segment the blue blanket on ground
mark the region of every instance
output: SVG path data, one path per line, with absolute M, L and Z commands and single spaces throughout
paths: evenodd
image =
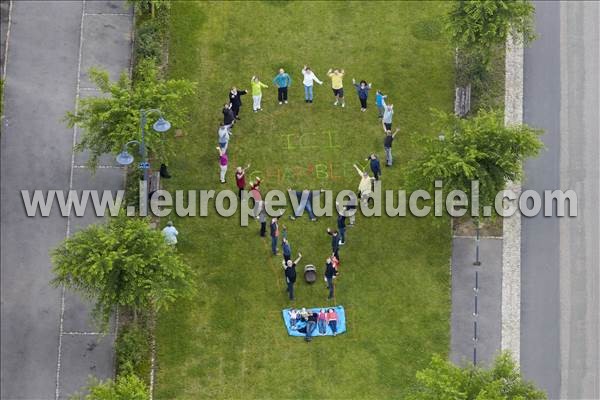
M 303 320 L 296 322 L 296 329 L 292 329 L 290 314 L 291 307 L 282 311 L 283 318 L 289 335 L 292 336 L 304 337 L 305 333 L 298 332 L 298 329 L 304 328 L 306 324 Z M 333 308 L 337 314 L 337 335 L 346 332 L 346 321 L 345 312 L 343 306 L 337 306 L 335 307 L 323 307 L 326 312 L 329 308 Z M 322 336 L 333 336 L 333 333 L 328 325 L 324 335 L 319 333 L 318 327 L 316 327 L 312 334 L 313 337 Z M 319 313 L 321 308 L 307 308 L 307 312 L 314 312 Z

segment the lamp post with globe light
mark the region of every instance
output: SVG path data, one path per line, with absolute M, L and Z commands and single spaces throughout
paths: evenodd
M 153 125 L 153 130 L 160 133 L 164 133 L 170 129 L 171 123 L 163 118 L 163 113 L 158 109 L 141 109 L 140 112 L 141 139 L 141 143 L 136 140 L 129 141 L 123 146 L 123 150 L 117 155 L 116 159 L 117 163 L 124 166 L 132 164 L 135 158 L 127 151 L 128 146 L 133 143 L 140 144 L 139 153 L 142 158 L 142 162 L 141 167 L 144 171 L 144 178 L 145 191 L 147 192 L 148 178 L 148 165 L 147 152 L 145 142 L 145 128 L 147 121 L 147 116 L 153 113 L 159 114 L 158 120 Z M 147 194 L 148 193 L 144 193 L 146 197 L 147 199 Z

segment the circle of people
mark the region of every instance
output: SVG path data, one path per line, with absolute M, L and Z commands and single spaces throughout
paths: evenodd
M 242 97 L 249 92 L 232 86 L 228 95 L 229 99 L 222 109 L 223 121 L 218 128 L 218 157 L 220 169 L 219 177 L 222 184 L 226 183 L 226 176 L 229 162 L 228 145 L 233 133 L 233 126 L 241 120 L 240 113 L 242 102 Z M 324 279 L 327 283 L 328 299 L 334 298 L 334 280 L 339 274 L 339 250 L 346 242 L 346 215 L 343 211 L 356 208 L 356 199 L 351 199 L 347 205 L 343 207 L 336 203 L 338 213 L 336 230 L 327 229 L 327 233 L 331 238 L 332 254 L 326 259 Z M 287 292 L 290 300 L 294 300 L 294 285 L 296 281 L 296 266 L 303 256 L 298 252 L 298 257 L 293 260 L 291 246 L 288 240 L 286 226 L 282 225 L 281 232 L 278 224 L 281 215 L 270 220 L 271 251 L 274 256 L 278 256 L 278 241 L 280 237 L 283 257 L 283 264 Z M 375 103 L 385 136 L 383 142 L 387 168 L 392 166 L 392 144 L 399 129 L 392 132 L 392 123 L 394 111 L 393 104 L 386 104 L 387 97 L 381 90 L 376 90 Z M 381 167 L 376 154 L 372 152 L 367 159 L 374 177 L 354 163 L 354 167 L 360 176 L 358 190 L 361 201 L 367 202 L 371 194 L 373 181 L 381 177 Z M 249 192 L 255 201 L 255 214 L 260 223 L 260 237 L 266 237 L 267 214 L 265 204 L 260 195 L 261 178 L 256 177 L 249 187 Z M 343 79 L 346 72 L 342 69 L 329 69 L 326 75 L 330 78 L 334 99 L 333 106 L 345 107 Z M 290 194 L 295 193 L 299 201 L 299 206 L 290 218 L 293 220 L 301 215 L 306 210 L 311 221 L 317 221 L 311 206 L 313 198 L 319 192 L 307 190 L 295 191 L 289 188 Z M 325 321 L 336 335 L 335 322 L 336 318 L 334 309 L 323 310 L 314 317 L 304 309 L 300 310 L 291 309 L 291 321 L 302 319 L 315 318 L 316 322 Z M 278 105 L 288 104 L 288 90 L 292 82 L 290 75 L 281 67 L 272 81 L 278 92 Z M 310 104 L 314 101 L 314 84 L 324 84 L 306 64 L 302 70 L 305 103 Z M 258 76 L 253 76 L 250 81 L 252 100 L 252 109 L 254 113 L 262 112 L 262 90 L 270 87 L 261 81 Z M 358 83 L 353 77 L 352 82 L 360 102 L 361 112 L 366 112 L 368 107 L 368 99 L 372 84 L 362 80 Z M 236 184 L 241 199 L 246 186 L 246 172 L 250 167 L 250 163 L 245 167 L 238 166 L 235 171 Z M 353 212 L 349 217 L 349 227 L 354 226 L 355 217 Z

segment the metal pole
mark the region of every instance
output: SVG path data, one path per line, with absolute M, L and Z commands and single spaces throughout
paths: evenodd
M 473 316 L 476 317 L 478 316 L 478 296 L 479 295 L 475 294 L 474 299 L 474 311 Z
M 478 341 L 477 322 L 478 321 L 474 321 L 473 326 L 474 328 L 474 332 L 473 341 L 476 342 Z
M 479 219 L 477 219 L 476 236 L 476 261 L 472 264 L 479 267 L 481 264 L 480 258 L 479 256 L 480 250 L 479 245 L 480 247 L 480 228 Z
M 473 352 L 473 365 L 477 365 L 477 353 L 476 348 L 474 345 Z

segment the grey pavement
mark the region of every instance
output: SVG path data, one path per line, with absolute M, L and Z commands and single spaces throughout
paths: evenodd
M 522 219 L 522 266 L 521 367 L 525 377 L 534 381 L 553 399 L 600 399 L 599 268 L 600 264 L 598 227 L 600 222 L 598 211 L 600 175 L 599 156 L 599 92 L 600 4 L 596 2 L 571 2 L 536 2 L 536 26 L 539 37 L 525 52 L 524 77 L 524 122 L 546 130 L 543 139 L 546 149 L 540 157 L 526 163 L 523 190 L 574 189 L 578 196 L 578 218 L 535 217 Z
M 9 28 L 9 18 L 11 5 L 11 1 L 0 1 L 0 78 L 4 78 L 4 68 L 6 45 Z
M 451 360 L 455 363 L 462 365 L 476 361 L 478 365 L 489 365 L 501 349 L 501 321 L 502 269 L 502 238 L 482 238 L 480 242 L 480 266 L 472 265 L 476 259 L 476 238 L 454 237 L 452 248 L 452 301 L 451 324 Z M 475 336 L 474 322 L 477 322 L 477 341 L 473 340 Z M 477 315 L 475 315 L 475 296 L 477 296 Z M 476 284 L 476 271 L 478 276 L 477 280 L 478 292 L 474 291 Z M 476 347 L 476 355 L 473 354 Z
M 89 374 L 101 378 L 112 377 L 114 373 L 114 324 L 107 335 L 99 335 L 89 316 L 90 305 L 76 295 L 48 285 L 52 277 L 49 252 L 70 233 L 102 220 L 88 211 L 84 217 L 67 219 L 54 210 L 49 217 L 26 218 L 20 194 L 21 189 L 63 190 L 104 189 L 116 190 L 123 187 L 124 173 L 105 157 L 108 168 L 98 169 L 95 175 L 82 166 L 86 155 L 76 155 L 72 163 L 73 141 L 80 133 L 66 127 L 61 121 L 66 111 L 74 109 L 79 85 L 82 97 L 96 93 L 87 89 L 86 67 L 94 65 L 107 68 L 113 78 L 130 67 L 132 15 L 122 2 L 106 1 L 79 2 L 71 1 L 51 1 L 41 2 L 17 1 L 13 3 L 11 32 L 8 44 L 4 106 L 5 118 L 2 122 L 0 179 L 1 201 L 1 395 L 1 399 L 47 399 L 66 398 L 85 385 Z

